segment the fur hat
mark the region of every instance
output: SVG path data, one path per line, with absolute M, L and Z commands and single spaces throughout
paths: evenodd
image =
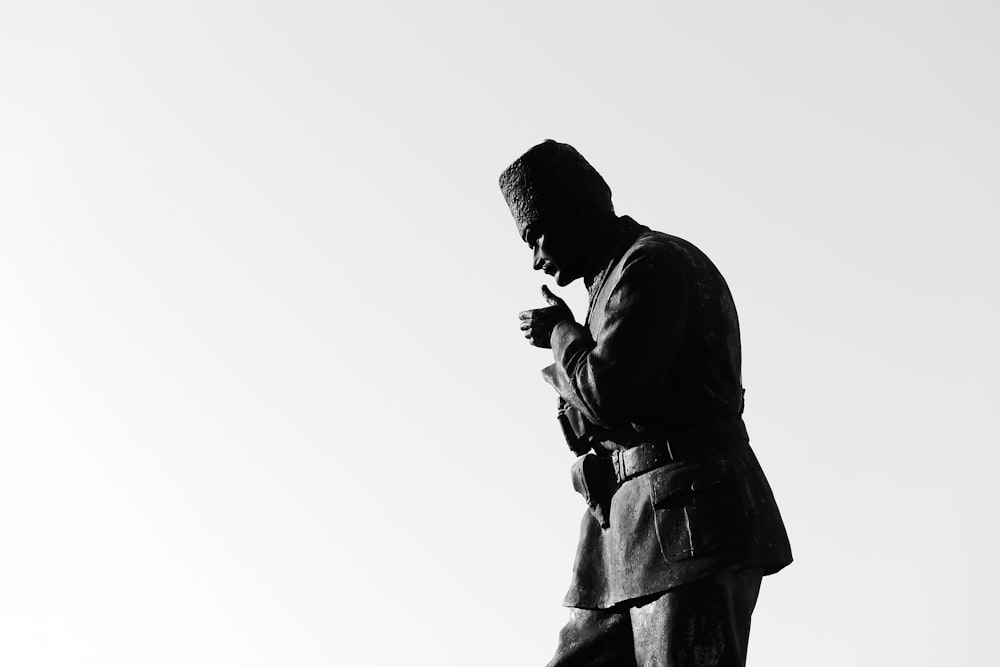
M 613 212 L 610 187 L 596 171 L 573 146 L 549 139 L 531 148 L 500 174 L 499 185 L 522 238 L 527 238 L 528 229 L 550 216 L 565 215 L 568 209 L 584 217 L 600 212 Z

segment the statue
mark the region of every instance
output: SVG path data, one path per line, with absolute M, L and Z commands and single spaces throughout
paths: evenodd
M 563 603 L 572 609 L 550 666 L 745 666 L 751 616 L 763 578 L 791 563 L 790 545 L 772 492 L 751 448 L 742 417 L 741 352 L 737 314 L 727 283 L 705 254 L 685 240 L 650 229 L 614 211 L 608 184 L 572 146 L 549 140 L 528 150 L 500 175 L 500 186 L 522 239 L 533 252 L 533 268 L 552 276 L 560 288 L 582 278 L 590 295 L 586 321 L 578 323 L 565 302 L 544 286 L 541 293 L 548 306 L 520 313 L 520 327 L 529 344 L 552 350 L 554 362 L 541 373 L 558 395 L 558 419 L 570 450 L 579 456 L 572 468 L 572 482 L 587 504 L 569 590 Z

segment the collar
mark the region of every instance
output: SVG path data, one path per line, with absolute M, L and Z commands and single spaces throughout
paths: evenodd
M 595 252 L 589 264 L 589 269 L 585 279 L 590 304 L 592 305 L 597 294 L 603 285 L 608 273 L 625 251 L 646 228 L 641 225 L 629 216 L 619 216 L 617 224 L 609 226 L 607 234 L 599 238 L 595 246 Z

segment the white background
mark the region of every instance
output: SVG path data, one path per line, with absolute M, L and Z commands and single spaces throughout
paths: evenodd
M 749 665 L 986 665 L 996 661 L 998 574 L 997 302 L 1000 195 L 1000 10 L 994 2 L 873 1 L 716 3 L 462 2 L 4 2 L 0 20 L 0 664 L 32 665 L 542 665 L 553 654 L 583 504 L 570 488 L 567 453 L 554 418 L 555 397 L 537 373 L 549 358 L 519 337 L 517 312 L 542 305 L 539 284 L 496 185 L 498 173 L 528 147 L 548 137 L 574 144 L 611 183 L 618 211 L 699 244 L 726 274 L 741 312 L 749 431 L 786 520 L 797 562 L 764 584 L 754 623 Z M 575 285 L 561 292 L 583 317 L 583 288 Z

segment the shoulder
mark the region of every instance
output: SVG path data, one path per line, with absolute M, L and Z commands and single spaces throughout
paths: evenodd
M 664 278 L 679 277 L 686 273 L 685 267 L 691 263 L 690 256 L 698 252 L 696 248 L 685 240 L 661 232 L 644 229 L 621 256 L 620 267 L 621 273 L 640 274 Z
M 651 272 L 665 277 L 703 279 L 707 276 L 717 274 L 718 270 L 706 254 L 694 244 L 682 238 L 643 227 L 643 230 L 622 256 L 621 266 L 623 270 L 634 271 L 640 269 L 644 272 Z
M 615 293 L 631 302 L 633 298 L 649 296 L 658 299 L 672 293 L 687 291 L 685 263 L 676 237 L 642 227 L 636 237 L 628 244 L 611 270 L 603 291 L 607 291 L 612 303 L 619 303 L 611 294 Z
M 639 235 L 628 249 L 623 258 L 656 260 L 664 262 L 670 261 L 684 264 L 704 257 L 704 253 L 692 243 L 682 238 L 661 232 L 645 228 Z

